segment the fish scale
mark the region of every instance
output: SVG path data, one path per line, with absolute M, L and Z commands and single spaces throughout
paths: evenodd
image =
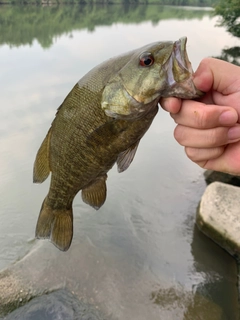
M 43 182 L 51 171 L 51 181 L 49 191 L 42 204 L 36 228 L 36 238 L 49 238 L 55 246 L 61 250 L 66 251 L 71 245 L 73 234 L 73 221 L 72 202 L 77 193 L 82 189 L 82 200 L 94 208 L 99 209 L 105 201 L 107 193 L 106 182 L 108 172 L 116 162 L 119 172 L 125 171 L 131 163 L 136 153 L 139 142 L 150 126 L 158 110 L 158 104 L 160 97 L 175 96 L 183 98 L 196 98 L 202 94 L 196 89 L 192 80 L 192 69 L 186 53 L 186 37 L 174 42 L 156 42 L 111 59 L 94 68 L 76 84 L 58 109 L 50 129 L 37 154 L 34 165 L 34 182 L 39 183 Z

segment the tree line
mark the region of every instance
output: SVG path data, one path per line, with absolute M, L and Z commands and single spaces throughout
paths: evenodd
M 64 34 L 70 34 L 74 30 L 86 29 L 92 32 L 96 26 L 105 25 L 110 25 L 114 23 L 140 23 L 144 21 L 151 21 L 154 25 L 161 20 L 170 19 L 190 19 L 197 18 L 201 19 L 205 15 L 211 14 L 203 10 L 185 10 L 179 7 L 172 7 L 156 5 L 133 5 L 129 4 L 113 5 L 97 5 L 76 5 L 44 6 L 0 6 L 0 45 L 5 43 L 11 46 L 19 46 L 23 44 L 32 44 L 35 39 L 45 48 L 51 46 L 55 38 Z
M 0 0 L 0 4 L 8 4 L 6 3 L 13 4 L 36 4 L 40 5 L 45 4 L 87 4 L 96 3 L 113 4 L 117 4 L 122 3 L 120 4 L 135 3 L 152 4 L 167 5 L 188 6 L 213 6 L 216 1 L 214 0 Z

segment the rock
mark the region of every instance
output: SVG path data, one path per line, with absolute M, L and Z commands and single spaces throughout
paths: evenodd
M 29 301 L 35 298 L 66 287 L 69 292 L 73 292 L 80 301 L 89 304 L 98 310 L 104 316 L 104 320 L 109 319 L 129 319 L 146 320 L 150 314 L 151 320 L 155 320 L 159 319 L 159 310 L 153 307 L 151 303 L 147 303 L 151 289 L 156 280 L 151 274 L 146 274 L 145 270 L 139 269 L 136 265 L 136 255 L 132 255 L 127 257 L 120 252 L 113 257 L 107 252 L 92 244 L 87 238 L 79 237 L 71 246 L 67 252 L 62 252 L 58 250 L 48 241 L 34 241 L 33 247 L 27 255 L 6 269 L 0 272 L 0 318 L 6 317 L 10 313 L 23 306 Z M 86 315 L 86 320 L 91 320 Z
M 7 269 L 0 272 L 0 318 L 6 316 L 18 308 L 25 306 L 32 311 L 33 304 L 27 305 L 30 300 L 41 302 L 40 297 L 43 296 L 41 299 L 52 299 L 48 294 L 58 290 L 67 288 L 70 293 L 74 291 L 81 304 L 85 302 L 85 315 L 81 318 L 78 317 L 73 319 L 95 320 L 92 314 L 93 307 L 87 310 L 88 302 L 92 305 L 97 308 L 97 304 L 91 291 L 92 301 L 84 296 L 85 290 L 85 283 L 86 274 L 91 267 L 82 261 L 81 265 L 81 256 L 76 254 L 79 245 L 72 249 L 73 256 L 69 259 L 70 253 L 65 255 L 58 251 L 49 243 L 40 240 L 25 257 L 11 266 Z M 38 309 L 39 313 L 44 314 L 43 309 Z M 71 274 L 77 275 L 73 281 Z M 58 318 L 60 319 L 71 319 L 69 317 Z M 97 265 L 95 259 L 93 264 Z M 19 317 L 17 319 L 27 319 Z M 80 266 L 84 267 L 79 270 Z M 89 248 L 85 250 L 91 251 Z M 8 319 L 16 319 L 13 317 Z M 41 305 L 37 304 L 38 308 Z M 99 317 L 97 319 L 104 319 Z M 101 275 L 100 271 L 99 276 Z
M 171 288 L 165 289 L 162 288 L 158 291 L 152 292 L 151 298 L 154 302 L 156 304 L 162 307 L 168 306 L 170 308 L 176 307 L 179 305 L 185 305 L 184 320 L 202 320 L 200 319 L 209 320 L 219 320 L 223 319 L 223 311 L 220 306 L 211 301 L 207 298 L 196 292 L 193 297 L 192 293 L 185 290 L 180 286 L 176 286 Z
M 199 229 L 206 235 L 218 244 L 236 258 L 240 261 L 240 188 L 219 182 L 212 182 L 206 189 L 203 195 L 198 209 L 196 223 Z
M 206 314 L 212 315 L 212 320 L 227 319 L 230 314 L 232 320 L 239 319 L 235 315 L 238 310 L 238 294 L 236 285 L 237 273 L 235 260 L 218 246 L 204 237 L 198 229 L 193 235 L 189 259 L 193 259 L 192 267 L 184 268 L 184 262 L 181 250 L 177 258 L 174 250 L 168 258 L 152 243 L 144 247 L 144 241 L 133 245 L 126 242 L 122 245 L 110 234 L 108 241 L 103 241 L 101 245 L 84 235 L 77 237 L 67 252 L 58 251 L 49 241 L 33 241 L 31 249 L 27 255 L 4 270 L 0 272 L 0 318 L 9 317 L 28 310 L 29 316 L 35 311 L 30 301 L 38 301 L 38 315 L 43 315 L 46 310 L 43 308 L 52 292 L 62 289 L 74 294 L 74 297 L 70 297 L 70 301 L 78 299 L 77 305 L 86 305 L 86 313 L 81 320 L 93 320 L 97 310 L 104 320 L 116 320 L 129 319 L 134 320 L 185 319 L 186 314 L 189 319 L 200 320 L 202 314 L 207 320 Z M 68 303 L 67 309 L 56 308 L 59 314 L 69 312 L 74 304 Z M 194 223 L 191 215 L 191 222 L 187 219 L 188 227 L 191 234 Z M 150 247 L 152 255 L 156 255 L 157 259 L 146 256 Z M 125 240 L 126 233 L 121 229 L 121 241 Z M 174 230 L 170 228 L 167 232 L 170 240 Z M 176 234 L 173 238 L 174 247 L 179 239 Z M 60 300 L 59 296 L 55 300 L 58 306 Z M 199 234 L 204 240 L 199 243 Z M 106 229 L 100 229 L 105 231 L 111 229 L 112 225 Z M 171 245 L 163 243 L 170 249 Z M 38 300 L 42 295 L 44 300 Z M 38 320 L 36 313 L 34 320 Z M 177 285 L 183 281 L 183 285 Z M 64 320 L 69 320 L 66 316 Z M 96 228 L 96 232 L 100 231 Z
M 62 320 L 103 320 L 103 318 L 95 308 L 88 304 L 82 302 L 78 300 L 76 296 L 64 289 L 62 289 L 51 293 L 35 298 L 29 302 L 25 305 L 14 311 L 4 318 L 6 320 L 41 320 L 53 320 L 57 319 Z
M 205 180 L 208 185 L 213 182 L 217 182 L 216 181 L 225 183 L 230 184 L 236 186 L 240 186 L 240 176 L 233 175 L 226 173 L 210 170 L 206 170 L 204 173 Z
M 73 316 L 72 309 L 76 309 L 78 313 L 77 320 L 120 320 L 125 319 L 138 320 L 181 319 L 208 320 L 207 314 L 211 316 L 211 320 L 227 319 L 226 314 L 232 314 L 231 320 L 239 319 L 235 315 L 238 308 L 237 289 L 235 285 L 237 277 L 235 267 L 234 259 L 224 252 L 209 251 L 201 246 L 197 248 L 196 236 L 201 232 L 194 232 L 195 236 L 192 246 L 192 251 L 194 255 L 194 268 L 191 272 L 192 277 L 201 278 L 202 281 L 196 280 L 193 289 L 186 279 L 186 286 L 178 284 L 172 280 L 172 272 L 167 279 L 165 273 L 157 282 L 155 276 L 146 272 L 146 268 L 136 269 L 136 255 L 126 256 L 118 252 L 114 257 L 88 242 L 81 238 L 72 245 L 68 252 L 62 253 L 51 244 L 46 241 L 36 241 L 31 251 L 23 258 L 0 273 L 0 316 L 5 320 L 40 320 L 48 319 L 71 320 Z M 223 263 L 216 263 L 219 269 L 207 268 L 211 260 L 207 258 L 206 254 L 215 255 L 214 262 L 223 260 Z M 224 302 L 214 296 L 220 287 L 220 292 L 224 292 Z M 48 309 L 54 303 L 54 319 Z M 219 281 L 222 277 L 222 280 L 219 287 Z

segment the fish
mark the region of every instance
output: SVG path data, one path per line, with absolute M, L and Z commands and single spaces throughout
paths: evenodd
M 98 65 L 91 70 L 78 81 L 57 110 L 56 115 L 45 138 L 38 151 L 35 159 L 33 171 L 33 183 L 40 183 L 44 182 L 51 172 L 51 178 L 49 190 L 42 204 L 36 227 L 35 236 L 39 239 L 49 239 L 60 251 L 67 251 L 71 244 L 73 236 L 73 213 L 72 204 L 75 197 L 80 190 L 83 201 L 97 210 L 105 203 L 107 192 L 106 181 L 108 172 L 116 162 L 119 173 L 125 171 L 133 161 L 140 141 L 149 128 L 158 111 L 159 98 L 173 96 L 186 99 L 196 99 L 203 94 L 193 84 L 193 70 L 187 54 L 186 47 L 187 38 L 183 37 L 176 41 L 155 42 L 110 59 Z

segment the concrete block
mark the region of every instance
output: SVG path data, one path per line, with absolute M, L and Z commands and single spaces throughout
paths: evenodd
M 196 224 L 201 231 L 240 261 L 240 188 L 235 186 L 230 185 L 219 182 L 214 182 L 207 187 L 202 197 L 197 213 Z

